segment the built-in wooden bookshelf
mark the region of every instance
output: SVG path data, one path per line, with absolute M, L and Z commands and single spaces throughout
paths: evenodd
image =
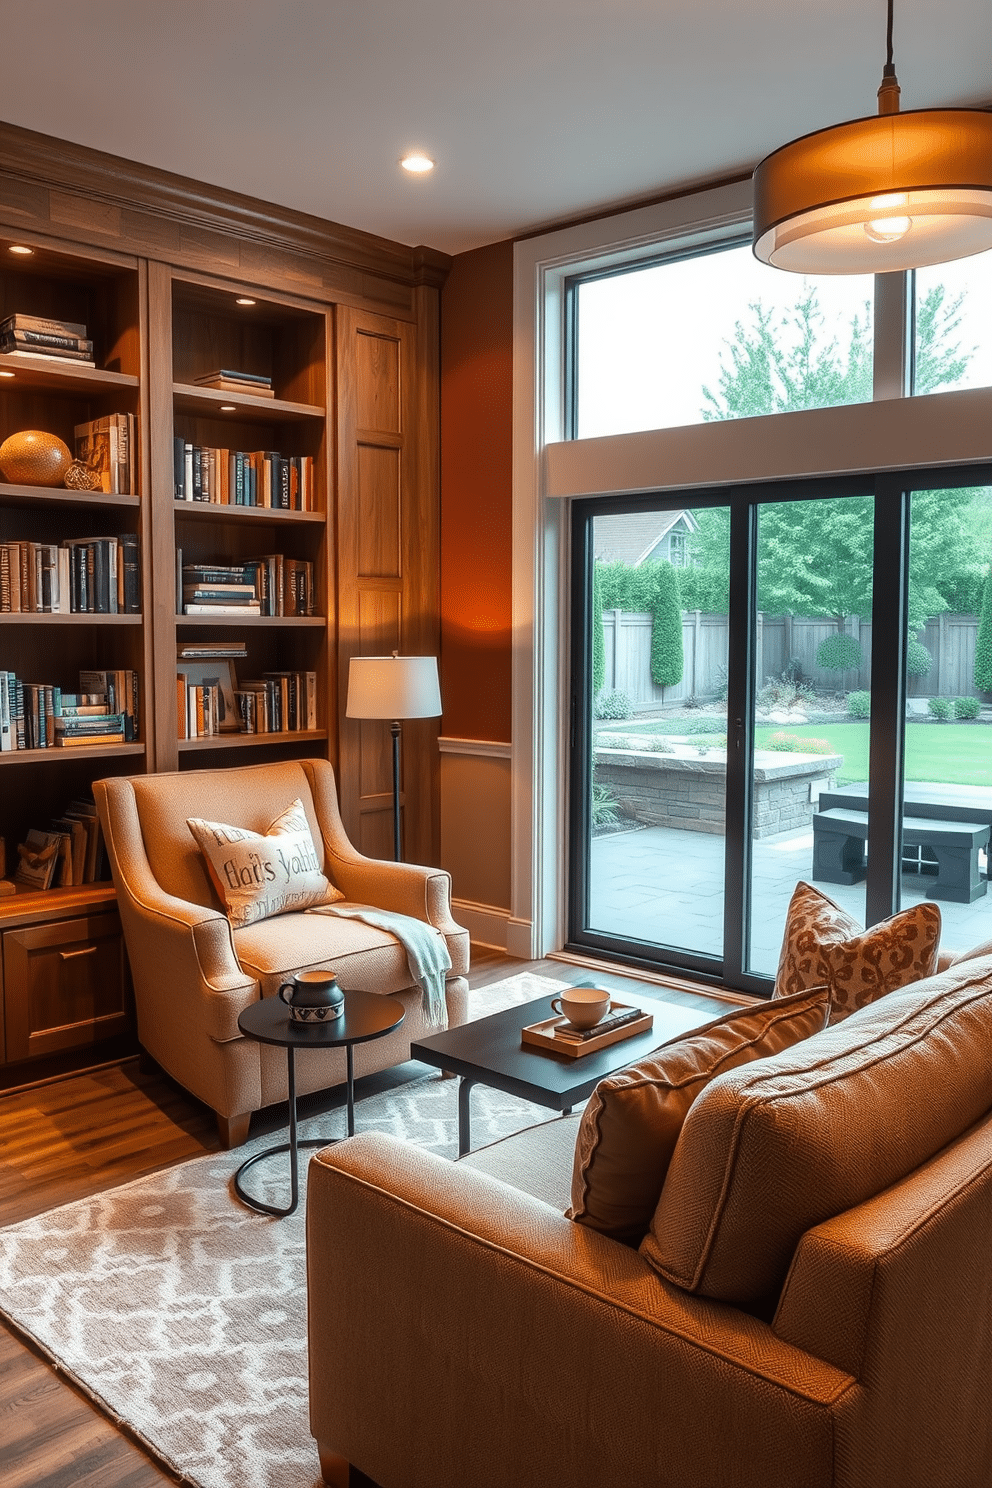
M 82 323 L 93 342 L 94 366 L 0 355 L 0 442 L 15 433 L 33 428 L 59 437 L 75 453 L 75 427 L 108 414 L 131 413 L 143 427 L 141 278 L 136 260 L 102 253 L 83 254 L 32 242 L 30 254 L 11 254 L 18 239 L 0 236 L 0 319 L 16 313 Z M 55 685 L 70 693 L 78 690 L 80 669 L 128 668 L 135 672 L 145 693 L 151 653 L 143 614 L 72 613 L 0 612 L 0 669 L 14 673 L 24 682 Z M 44 828 L 71 798 L 87 794 L 94 776 L 142 769 L 149 736 L 146 718 L 136 742 L 125 746 L 93 744 L 70 750 L 33 748 L 0 752 L 0 834 L 5 839 L 8 875 L 13 875 L 17 846 L 31 826 Z M 141 553 L 148 528 L 147 459 L 138 443 L 135 462 L 135 491 L 128 495 L 0 483 L 0 543 L 62 544 L 70 540 L 136 534 Z M 149 586 L 144 563 L 141 572 L 142 605 Z
M 342 717 L 350 655 L 438 651 L 438 295 L 448 260 L 428 249 L 411 249 L 0 123 L 0 319 L 18 313 L 86 325 L 95 366 L 0 354 L 0 438 L 32 428 L 56 435 L 73 450 L 75 426 L 115 413 L 135 416 L 136 478 L 131 494 L 0 483 L 0 544 L 136 535 L 140 548 L 141 613 L 0 613 L 0 670 L 76 692 L 80 670 L 129 669 L 139 678 L 140 728 L 134 743 L 0 751 L 0 827 L 9 879 L 29 828 L 44 829 L 101 777 L 321 755 L 336 765 L 342 814 L 356 845 L 369 853 L 390 856 L 392 808 L 388 724 L 356 723 Z M 317 727 L 290 732 L 229 733 L 179 740 L 176 675 L 180 643 L 243 637 L 248 655 L 234 663 L 239 682 L 274 672 L 314 673 Z M 306 458 L 312 488 L 306 510 L 175 499 L 175 435 L 200 447 Z M 235 565 L 271 553 L 312 566 L 312 614 L 186 615 L 177 602 L 176 549 L 188 563 Z M 436 727 L 413 725 L 404 744 L 404 769 L 419 787 L 404 797 L 407 854 L 423 862 L 437 861 Z M 272 397 L 249 389 L 210 388 L 196 381 L 219 368 L 267 378 Z M 19 972 L 0 959 L 0 989 L 9 1001 Z M 32 924 L 45 924 L 45 894 L 31 898 Z

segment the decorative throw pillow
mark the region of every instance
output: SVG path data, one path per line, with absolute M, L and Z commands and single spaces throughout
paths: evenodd
M 813 986 L 828 985 L 832 1008 L 830 1020 L 833 1024 L 885 994 L 934 974 L 941 930 L 941 915 L 938 906 L 929 902 L 919 903 L 865 930 L 839 906 L 807 882 L 798 883 L 789 906 L 773 997 L 778 998 Z
M 268 917 L 342 899 L 344 895 L 331 884 L 322 871 L 302 801 L 297 798 L 271 824 L 264 835 L 239 827 L 193 818 L 186 821 L 205 858 L 211 878 L 234 928 L 239 928 Z
M 665 1045 L 648 1058 L 599 1082 L 583 1113 L 575 1145 L 569 1218 L 635 1247 L 648 1232 L 682 1126 L 692 1103 L 713 1076 L 743 1063 L 777 1053 L 824 1028 L 830 1004 L 826 987 L 767 1003 L 734 1010 L 689 1037 Z

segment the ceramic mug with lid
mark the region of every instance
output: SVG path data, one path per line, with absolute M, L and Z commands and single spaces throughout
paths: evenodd
M 278 988 L 278 996 L 288 1006 L 291 1021 L 301 1023 L 326 1022 L 339 1016 L 344 1011 L 344 993 L 338 984 L 333 973 L 325 969 L 303 971 L 296 974 Z

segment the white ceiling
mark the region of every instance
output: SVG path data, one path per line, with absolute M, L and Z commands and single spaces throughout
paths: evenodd
M 560 221 L 749 170 L 764 154 L 796 135 L 874 110 L 885 45 L 885 0 L 307 0 L 0 0 L 4 77 L 0 116 L 17 124 L 392 238 L 454 253 Z M 904 108 L 992 104 L 992 0 L 895 0 L 895 59 Z M 398 168 L 399 157 L 416 146 L 438 161 L 430 178 L 412 178 Z

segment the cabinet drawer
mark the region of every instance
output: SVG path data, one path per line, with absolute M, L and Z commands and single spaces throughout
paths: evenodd
M 123 1032 L 127 1024 L 125 954 L 118 914 L 110 912 L 8 931 L 3 935 L 4 991 L 7 1061 L 13 1061 L 85 1046 Z

